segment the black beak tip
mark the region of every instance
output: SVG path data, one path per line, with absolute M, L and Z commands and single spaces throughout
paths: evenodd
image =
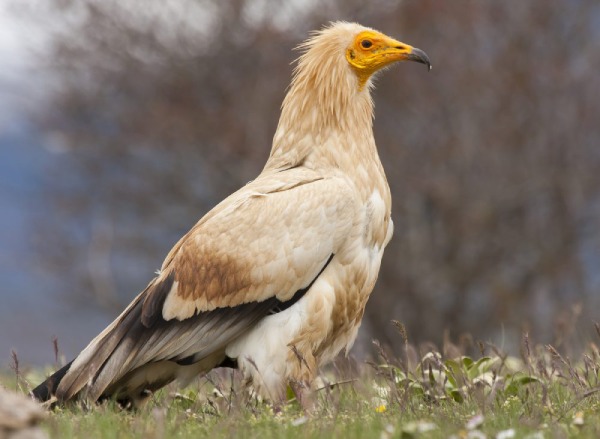
M 413 61 L 414 61 L 427 65 L 429 72 L 432 68 L 432 66 L 429 58 L 427 54 L 423 51 L 419 49 L 415 48 L 414 47 L 411 53 L 408 57 L 408 60 Z

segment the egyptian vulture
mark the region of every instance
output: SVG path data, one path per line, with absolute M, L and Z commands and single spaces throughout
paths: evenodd
M 126 405 L 137 406 L 156 390 L 177 379 L 184 383 L 217 367 L 236 367 L 259 394 L 275 403 L 284 401 L 288 384 L 298 393 L 310 393 L 320 366 L 330 362 L 343 348 L 347 352 L 354 342 L 367 301 L 377 279 L 383 252 L 393 233 L 390 191 L 372 133 L 373 105 L 370 93 L 374 73 L 403 59 L 431 65 L 425 52 L 355 23 L 337 22 L 319 31 L 299 46 L 304 53 L 299 57 L 289 90 L 284 100 L 270 155 L 261 174 L 208 212 L 170 251 L 157 275 L 129 306 L 71 362 L 56 372 L 31 392 L 39 400 L 65 401 L 84 398 L 93 401 L 112 398 Z

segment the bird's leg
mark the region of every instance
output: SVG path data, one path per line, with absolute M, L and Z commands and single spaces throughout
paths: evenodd
M 289 377 L 288 382 L 290 387 L 294 393 L 298 402 L 304 411 L 308 414 L 314 410 L 315 404 L 312 386 L 315 378 L 317 369 L 316 360 L 310 349 L 302 349 L 302 352 L 298 347 L 307 345 L 302 343 L 297 345 L 295 344 L 290 345 L 290 364 L 294 365 L 292 372 Z
M 294 380 L 290 380 L 289 385 L 294 393 L 298 402 L 303 410 L 306 414 L 311 414 L 315 408 L 315 404 L 314 395 L 311 388 L 307 382 Z

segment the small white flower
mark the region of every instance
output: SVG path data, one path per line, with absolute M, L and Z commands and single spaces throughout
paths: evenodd
M 419 420 L 420 421 L 415 421 L 407 423 L 402 430 L 407 433 L 423 433 L 431 431 L 436 429 L 439 427 L 435 423 L 427 421 Z
M 496 439 L 509 439 L 514 438 L 516 434 L 515 430 L 511 428 L 511 429 L 504 430 L 497 433 L 496 435 Z
M 584 419 L 584 413 L 580 411 L 580 412 L 575 413 L 573 417 L 573 425 L 580 427 L 584 425 L 585 424 Z
M 389 387 L 380 386 L 376 384 L 374 385 L 374 389 L 379 397 L 382 398 L 387 398 L 389 395 L 390 391 Z
M 392 438 L 395 432 L 395 427 L 391 424 L 387 424 L 382 431 L 380 435 L 380 439 L 388 439 Z
M 302 417 L 295 419 L 291 421 L 291 425 L 295 427 L 305 424 L 308 420 L 309 419 L 305 416 L 302 416 Z
M 524 437 L 524 439 L 544 439 L 544 435 L 542 431 L 536 431 L 538 432 L 531 433 Z
M 474 430 L 478 428 L 483 424 L 484 420 L 484 416 L 481 414 L 477 414 L 467 421 L 465 428 L 468 430 Z

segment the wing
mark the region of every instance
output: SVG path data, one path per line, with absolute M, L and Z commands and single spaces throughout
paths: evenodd
M 184 320 L 202 312 L 254 302 L 261 302 L 273 297 L 286 302 L 295 292 L 307 286 L 316 276 L 330 257 L 343 242 L 352 226 L 356 206 L 352 190 L 346 180 L 340 177 L 327 177 L 305 169 L 294 169 L 271 175 L 251 183 L 227 199 L 199 223 L 177 244 L 164 263 L 156 287 L 145 299 L 143 321 L 150 327 L 157 318 Z
M 282 172 L 263 175 L 226 199 L 205 216 L 177 243 L 164 262 L 161 272 L 110 326 L 91 342 L 69 366 L 67 371 L 60 370 L 36 390 L 39 394 L 56 393 L 58 400 L 67 400 L 84 391 L 91 400 L 112 394 L 129 396 L 146 388 L 156 389 L 178 377 L 173 367 L 187 367 L 198 373 L 216 366 L 225 359 L 225 347 L 267 314 L 289 307 L 307 291 L 345 241 L 353 225 L 357 206 L 352 186 L 342 177 L 321 174 L 304 169 L 292 169 Z

